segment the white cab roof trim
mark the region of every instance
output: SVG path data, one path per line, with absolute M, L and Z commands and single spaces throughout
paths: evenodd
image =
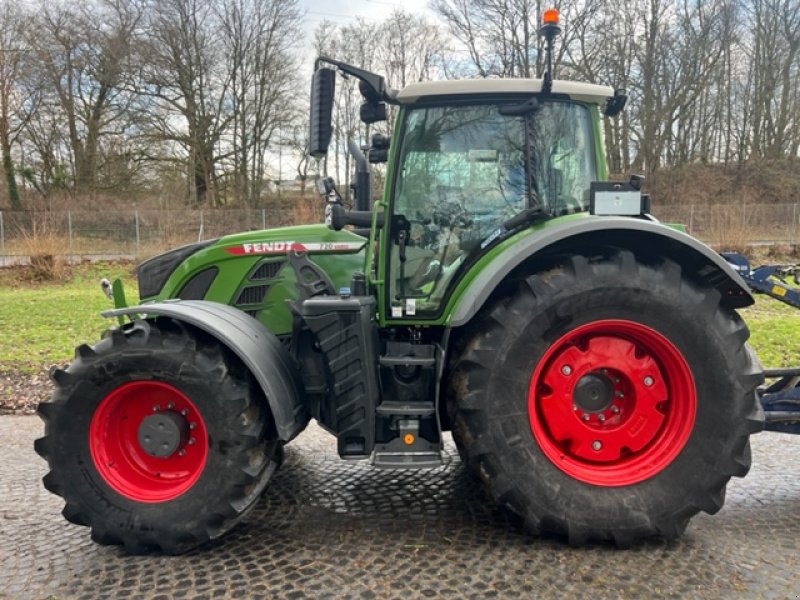
M 396 99 L 400 104 L 409 104 L 428 96 L 482 94 L 537 93 L 541 91 L 542 79 L 464 79 L 460 80 L 433 81 L 409 84 L 397 94 Z M 613 96 L 614 91 L 611 87 L 571 81 L 554 80 L 551 93 L 568 95 L 573 100 L 599 104 L 603 104 L 607 98 Z

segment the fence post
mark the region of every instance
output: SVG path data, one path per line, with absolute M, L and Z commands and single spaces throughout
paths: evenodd
M 262 229 L 266 230 L 265 229 L 267 228 L 266 223 L 266 212 L 265 208 L 263 208 L 261 209 L 262 217 Z M 1 224 L 1 220 L 0 222 Z
M 200 224 L 198 234 L 198 242 L 203 240 L 204 238 L 204 212 L 201 208 L 200 213 Z
M 797 228 L 798 224 L 797 211 L 798 204 L 793 204 L 792 219 L 792 227 L 790 235 L 792 236 L 792 242 L 796 241 L 797 237 Z M 2 219 L 0 217 L 0 227 L 2 223 Z
M 73 237 L 72 228 L 71 211 L 68 210 L 67 214 L 68 226 L 68 249 L 69 255 L 72 255 Z
M 695 205 L 691 203 L 690 207 L 689 228 L 689 233 L 693 235 L 694 235 L 694 215 Z
M 140 245 L 140 227 L 138 210 L 135 210 L 135 224 L 136 246 L 136 252 L 138 256 Z
M 4 212 L 0 211 L 0 253 L 5 254 L 5 241 L 4 228 L 3 213 Z

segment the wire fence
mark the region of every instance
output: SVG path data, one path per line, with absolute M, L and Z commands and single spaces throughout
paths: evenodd
M 44 254 L 80 260 L 86 258 L 138 258 L 151 255 L 175 246 L 243 231 L 264 229 L 289 225 L 298 222 L 296 214 L 277 210 L 258 209 L 254 210 L 194 210 L 68 211 L 18 212 L 0 211 L 0 266 L 27 262 L 27 257 Z
M 24 262 L 31 256 L 45 254 L 79 260 L 87 258 L 141 258 L 183 244 L 242 231 L 264 229 L 319 220 L 312 215 L 300 215 L 295 211 L 284 211 L 271 209 L 229 210 L 151 210 L 105 211 L 100 210 L 24 212 L 0 211 L 0 266 Z M 653 210 L 655 216 L 665 222 L 685 224 L 692 235 L 710 244 L 734 247 L 756 244 L 778 243 L 791 244 L 800 242 L 800 203 L 790 204 L 656 206 Z

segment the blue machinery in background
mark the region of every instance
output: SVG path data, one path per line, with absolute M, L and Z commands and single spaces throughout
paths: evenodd
M 765 430 L 800 434 L 800 366 L 790 368 L 768 369 L 763 372 L 768 382 L 759 391 L 760 399 L 765 412 Z M 800 266 L 766 265 L 751 269 L 750 264 L 746 257 L 736 252 L 721 252 L 722 256 L 735 268 L 755 293 L 762 293 L 796 308 L 800 308 L 800 289 L 796 286 L 800 286 Z M 789 283 L 789 278 L 795 286 Z

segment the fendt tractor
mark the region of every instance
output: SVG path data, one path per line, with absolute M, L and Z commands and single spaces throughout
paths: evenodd
M 575 544 L 607 540 L 624 547 L 649 536 L 679 537 L 695 513 L 720 510 L 729 478 L 746 474 L 751 464 L 749 435 L 764 429 L 761 365 L 747 344 L 749 330 L 735 310 L 754 303 L 748 284 L 724 258 L 685 232 L 653 219 L 638 176 L 624 182 L 609 182 L 602 138 L 602 115 L 616 116 L 627 102 L 624 90 L 552 78 L 552 46 L 559 29 L 557 12 L 545 12 L 546 60 L 542 79 L 494 79 L 413 83 L 398 91 L 389 88 L 383 77 L 331 58 L 318 57 L 311 87 L 310 155 L 323 158 L 330 144 L 336 73 L 356 79 L 364 99 L 360 114 L 365 124 L 383 121 L 391 104 L 397 113 L 391 137 L 375 134 L 367 145 L 349 144 L 357 168 L 348 207 L 330 177 L 317 181 L 326 205 L 326 223 L 247 232 L 183 246 L 147 260 L 137 268 L 140 303 L 128 307 L 120 281 L 113 283 L 116 308 L 103 314 L 119 321 L 95 345 L 79 345 L 71 365 L 51 369 L 54 397 L 38 408 L 47 427 L 35 450 L 50 463 L 44 486 L 65 499 L 64 517 L 89 528 L 100 544 L 122 544 L 128 552 L 181 553 L 227 532 L 254 507 L 282 459 L 282 449 L 313 419 L 334 436 L 341 458 L 370 460 L 377 469 L 421 469 L 442 465 L 443 432 L 450 431 L 463 461 L 499 504 L 516 513 L 532 533 L 552 532 Z M 386 162 L 384 195 L 372 202 L 370 164 Z

